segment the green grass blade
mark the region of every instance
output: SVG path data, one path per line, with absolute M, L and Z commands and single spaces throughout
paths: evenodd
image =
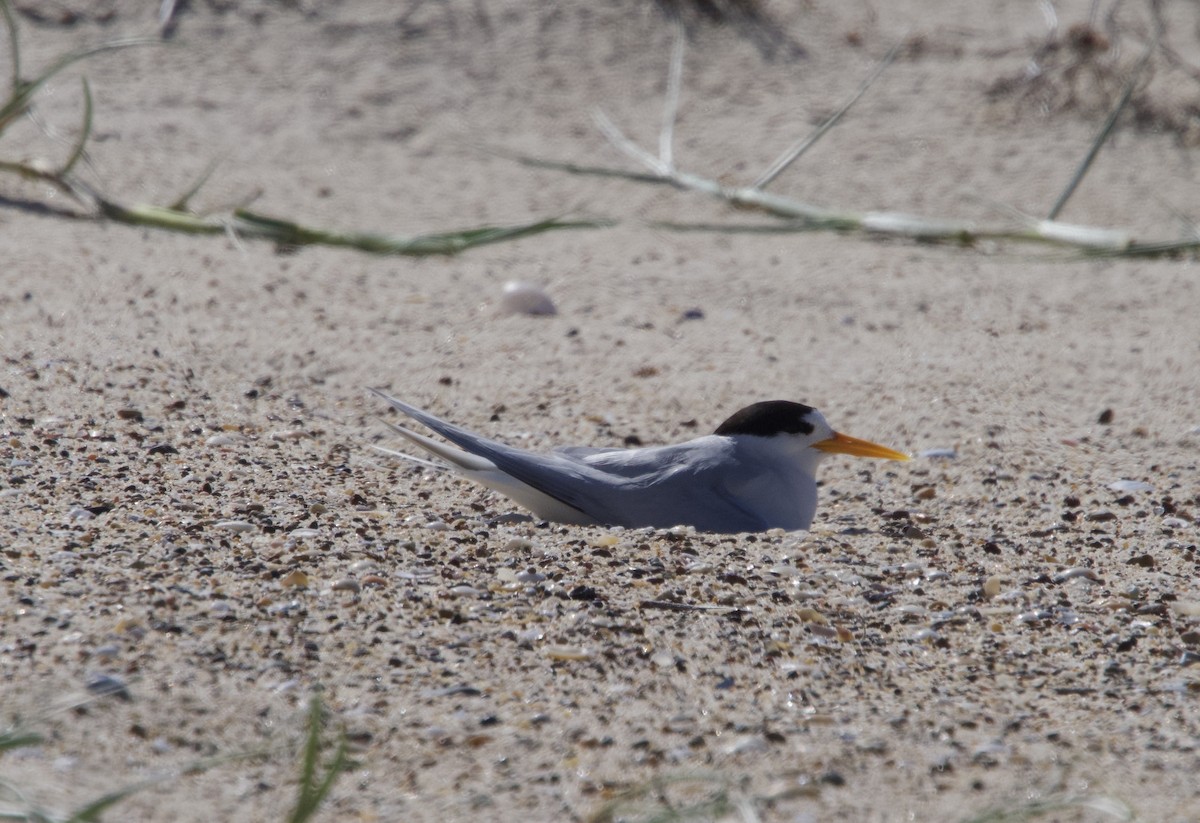
M 207 182 L 216 169 L 220 162 L 218 159 L 213 159 L 199 176 L 193 185 L 187 190 L 175 201 L 168 208 L 177 211 L 184 212 L 188 211 L 188 207 L 191 199 Z
M 133 794 L 159 782 L 155 780 L 135 784 L 106 794 L 82 807 L 73 813 L 66 819 L 65 823 L 95 823 L 101 819 L 101 814 Z
M 319 695 L 314 695 L 310 703 L 300 783 L 300 800 L 296 809 L 306 806 L 311 795 L 320 752 L 320 735 L 323 717 L 322 705 Z M 295 814 L 290 818 L 294 821 L 298 819 Z
M 315 785 L 309 784 L 302 794 L 302 798 L 289 819 L 289 823 L 306 823 L 321 805 L 326 798 L 340 774 L 348 768 L 349 760 L 346 754 L 346 742 L 343 736 L 324 776 L 319 783 Z
M 146 38 L 131 38 L 112 41 L 66 54 L 56 61 L 33 81 L 21 82 L 18 77 L 9 100 L 0 109 L 0 133 L 2 133 L 12 121 L 25 112 L 32 98 L 41 87 L 54 76 L 77 62 L 105 52 L 142 45 L 158 44 L 159 41 Z
M 69 174 L 78 161 L 83 155 L 87 142 L 90 138 L 93 122 L 93 101 L 87 79 L 82 77 L 82 84 L 84 99 L 84 115 L 81 133 L 70 156 L 58 173 L 61 177 Z
M 970 818 L 963 823 L 1021 823 L 1048 815 L 1070 810 L 1090 810 L 1121 821 L 1132 821 L 1136 819 L 1133 810 L 1126 804 L 1112 797 L 1103 795 L 1062 796 L 1060 795 L 1006 807 L 992 809 Z
M 12 69 L 10 94 L 15 95 L 20 84 L 19 33 L 16 18 L 13 14 L 9 0 L 0 0 L 0 11 L 3 15 L 9 34 Z
M 40 744 L 44 739 L 42 735 L 34 732 L 27 732 L 14 729 L 10 729 L 0 735 L 0 754 L 6 751 Z
M 287 220 L 265 216 L 242 208 L 235 212 L 235 230 L 245 235 L 268 239 L 284 245 L 322 245 L 348 247 L 376 254 L 420 256 L 429 255 L 453 255 L 476 246 L 517 239 L 547 231 L 571 228 L 594 228 L 608 226 L 611 222 L 602 220 L 574 221 L 551 218 L 530 223 L 504 227 L 489 226 L 416 236 L 390 236 L 372 233 L 345 233 L 309 227 Z
M 349 765 L 346 753 L 346 740 L 344 734 L 340 735 L 338 747 L 323 776 L 318 780 L 317 776 L 321 746 L 321 733 L 324 716 L 323 706 L 319 695 L 314 695 L 310 704 L 300 777 L 299 796 L 295 807 L 288 819 L 289 823 L 304 823 L 309 820 L 324 801 L 337 778 Z
M 226 223 L 163 207 L 140 205 L 127 207 L 97 196 L 97 203 L 102 215 L 110 219 L 129 224 L 164 229 L 183 233 L 198 234 L 219 234 L 228 230 Z

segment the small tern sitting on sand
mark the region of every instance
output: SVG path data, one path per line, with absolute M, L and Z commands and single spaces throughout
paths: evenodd
M 628 449 L 565 447 L 544 455 L 501 444 L 447 422 L 375 389 L 370 391 L 455 445 L 450 446 L 400 426 L 389 424 L 392 430 L 449 464 L 434 463 L 386 449 L 380 450 L 433 468 L 453 468 L 466 477 L 508 497 L 542 519 L 567 524 L 666 528 L 687 524 L 702 532 L 729 533 L 808 529 L 817 504 L 816 466 L 831 453 L 905 461 L 909 456 L 884 446 L 836 433 L 819 412 L 809 406 L 787 401 L 761 401 L 736 412 L 711 434 L 676 445 Z

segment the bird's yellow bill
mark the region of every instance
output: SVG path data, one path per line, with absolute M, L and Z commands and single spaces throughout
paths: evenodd
M 909 455 L 875 443 L 835 432 L 833 436 L 825 440 L 812 444 L 813 447 L 825 452 L 847 454 L 855 456 L 903 461 L 911 460 Z

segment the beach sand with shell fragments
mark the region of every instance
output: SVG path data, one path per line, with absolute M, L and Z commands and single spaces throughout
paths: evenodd
M 774 218 L 674 187 L 519 163 L 514 156 L 645 173 L 596 126 L 595 110 L 657 157 L 675 27 L 655 4 L 290 3 L 246 1 L 179 6 L 167 41 L 99 54 L 53 77 L 0 137 L 0 160 L 56 167 L 78 137 L 85 75 L 93 102 L 92 135 L 74 173 L 117 203 L 170 205 L 219 160 L 189 206 L 218 220 L 237 205 L 311 227 L 408 235 L 563 218 L 615 224 L 549 232 L 440 257 L 379 256 L 331 246 L 277 246 L 238 232 L 196 236 L 100 220 L 49 183 L 0 175 L 0 678 L 0 725 L 42 739 L 0 751 L 4 807 L 68 814 L 113 791 L 139 785 L 105 819 L 286 820 L 296 803 L 309 701 L 318 693 L 326 712 L 322 764 L 344 738 L 350 758 L 314 820 L 652 820 L 988 820 L 991 813 L 1078 820 L 1184 821 L 1200 816 L 1200 554 L 1200 334 L 1196 264 L 1189 256 L 1133 257 L 982 236 L 950 245 L 861 230 L 863 214 L 884 211 L 1024 232 L 1050 213 L 1155 34 L 1146 6 L 1030 3 L 768 4 L 719 24 L 688 8 L 672 167 L 728 187 L 751 185 L 781 152 L 840 108 L 897 42 L 895 59 L 828 133 L 766 190 L 854 218 L 842 230 L 782 231 Z M 545 525 L 477 486 L 376 453 L 399 444 L 381 421 L 399 422 L 365 387 L 372 385 L 484 435 L 522 447 L 659 445 L 704 434 L 751 401 L 787 398 L 820 408 L 835 428 L 914 453 L 908 464 L 833 458 L 822 467 L 819 511 L 810 533 L 726 535 Z M 1190 5 L 1167 2 L 1164 29 L 1116 127 L 1057 219 L 1156 243 L 1195 232 L 1197 16 Z M 14 3 L 25 79 L 77 47 L 156 31 L 157 3 Z M 510 281 L 531 282 L 555 313 L 505 312 Z

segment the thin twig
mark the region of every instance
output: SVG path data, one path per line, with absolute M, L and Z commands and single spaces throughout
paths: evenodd
M 747 612 L 748 610 L 740 607 L 713 605 L 707 605 L 680 603 L 670 601 L 650 600 L 644 600 L 638 603 L 638 608 L 645 609 L 655 609 L 671 611 L 688 612 L 710 611 L 726 613 Z
M 602 133 L 613 145 L 632 159 L 645 166 L 658 175 L 664 178 L 669 178 L 673 175 L 671 169 L 658 158 L 643 149 L 627 137 L 602 110 L 597 109 L 592 115 Z
M 1119 117 L 1128 104 L 1143 70 L 1152 54 L 1157 41 L 1151 41 L 1135 68 L 1118 101 L 1095 136 L 1087 154 L 1047 215 L 1048 220 L 1055 220 L 1084 177 L 1114 128 Z
M 177 9 L 177 0 L 161 0 L 158 18 L 158 23 L 160 31 L 167 30 L 173 23 L 173 18 Z
M 501 149 L 490 149 L 493 153 L 531 167 L 561 171 L 571 174 L 606 177 L 617 177 L 645 183 L 660 184 L 670 184 L 671 181 L 656 173 L 631 172 L 623 169 L 541 159 Z
M 664 105 L 662 126 L 660 131 L 659 158 L 665 168 L 669 170 L 674 170 L 673 153 L 673 134 L 676 121 L 682 82 L 682 74 L 686 41 L 683 23 L 677 19 Z
M 887 67 L 891 65 L 904 41 L 902 39 L 895 44 L 866 77 L 852 96 L 833 114 L 828 118 L 813 132 L 795 143 L 776 159 L 771 165 L 752 185 L 751 189 L 764 189 L 836 124 L 863 95 Z

